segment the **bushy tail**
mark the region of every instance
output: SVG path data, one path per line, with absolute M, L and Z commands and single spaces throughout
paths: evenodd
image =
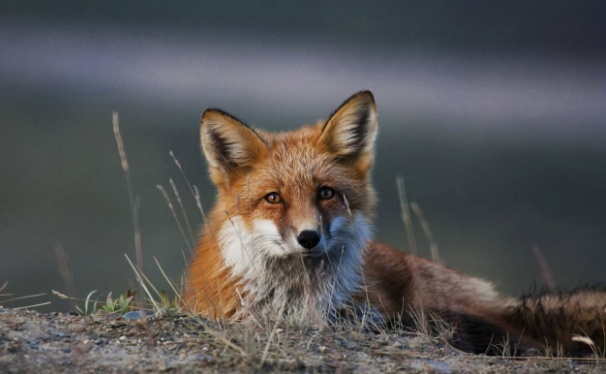
M 456 347 L 469 352 L 502 355 L 526 355 L 532 348 L 544 353 L 549 351 L 553 354 L 562 353 L 572 356 L 606 356 L 606 289 L 594 288 L 585 288 L 567 292 L 542 292 L 538 294 L 524 296 L 517 300 L 509 300 L 503 303 L 503 308 L 492 308 L 481 316 L 477 316 L 464 313 L 442 313 L 442 319 L 455 326 L 452 344 Z
M 583 288 L 568 292 L 543 292 L 538 295 L 530 295 L 522 297 L 517 304 L 508 308 L 504 320 L 506 326 L 511 326 L 516 334 L 520 334 L 526 339 L 530 338 L 534 343 L 546 349 L 562 349 L 566 354 L 575 355 L 596 354 L 604 357 L 606 322 L 606 289 L 600 288 Z

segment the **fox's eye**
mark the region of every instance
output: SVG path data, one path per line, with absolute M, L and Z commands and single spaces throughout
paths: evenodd
M 279 194 L 275 192 L 271 192 L 265 196 L 265 200 L 269 203 L 274 204 L 278 203 L 282 201 L 280 196 Z
M 319 191 L 318 195 L 319 199 L 324 200 L 328 200 L 333 198 L 335 194 L 335 191 L 332 189 L 328 187 L 322 187 Z

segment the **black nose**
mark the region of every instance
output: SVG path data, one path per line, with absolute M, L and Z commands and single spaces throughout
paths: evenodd
M 320 235 L 317 231 L 311 230 L 304 230 L 298 235 L 297 240 L 300 245 L 307 249 L 312 249 L 316 246 L 317 246 L 320 241 Z

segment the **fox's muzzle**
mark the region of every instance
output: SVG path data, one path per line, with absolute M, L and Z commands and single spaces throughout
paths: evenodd
M 303 247 L 310 250 L 316 247 L 320 243 L 321 239 L 320 233 L 315 230 L 305 230 L 301 231 L 297 237 L 297 242 Z

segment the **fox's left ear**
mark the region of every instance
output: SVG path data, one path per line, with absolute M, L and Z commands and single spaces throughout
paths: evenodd
M 365 173 L 370 169 L 374 160 L 374 145 L 377 134 L 378 125 L 377 112 L 373 94 L 369 91 L 362 91 L 353 95 L 338 108 L 324 124 L 319 141 L 329 152 L 336 156 L 340 162 L 352 164 Z
M 208 162 L 212 181 L 217 185 L 225 184 L 225 177 L 237 174 L 248 169 L 255 161 L 267 153 L 267 144 L 262 139 L 259 133 L 234 117 L 218 109 L 209 109 L 204 112 L 201 121 L 201 143 L 204 154 Z

